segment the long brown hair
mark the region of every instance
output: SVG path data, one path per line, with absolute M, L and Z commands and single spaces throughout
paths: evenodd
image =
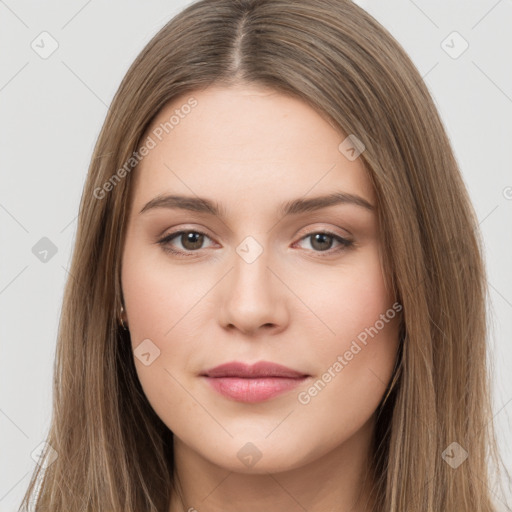
M 379 408 L 373 450 L 375 512 L 495 511 L 487 462 L 489 455 L 498 470 L 500 460 L 492 420 L 486 344 L 486 282 L 478 224 L 442 123 L 420 74 L 397 41 L 375 19 L 349 0 L 202 0 L 189 6 L 160 30 L 134 61 L 115 95 L 94 150 L 80 206 L 77 236 L 62 309 L 54 373 L 53 416 L 46 443 L 59 456 L 43 470 L 37 467 L 21 506 L 37 500 L 36 510 L 58 512 L 80 511 L 167 512 L 174 489 L 172 433 L 151 408 L 138 380 L 127 333 L 117 323 L 122 300 L 120 265 L 124 236 L 137 160 L 136 153 L 153 119 L 170 100 L 216 84 L 250 83 L 269 87 L 305 100 L 344 134 L 353 134 L 365 145 L 361 157 L 375 188 L 386 275 L 403 308 L 400 351 L 392 384 Z M 447 460 L 468 452 L 468 458 L 455 468 Z

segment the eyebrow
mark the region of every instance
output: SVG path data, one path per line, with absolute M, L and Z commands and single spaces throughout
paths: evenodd
M 357 195 L 344 192 L 336 192 L 331 194 L 309 198 L 300 198 L 283 203 L 277 212 L 282 216 L 295 215 L 314 211 L 334 205 L 341 204 L 349 204 L 361 207 L 372 212 L 376 208 L 365 199 Z M 225 217 L 226 211 L 219 203 L 205 198 L 177 195 L 159 195 L 151 200 L 141 209 L 140 214 L 156 208 L 180 209 L 197 212 L 212 214 L 221 218 Z

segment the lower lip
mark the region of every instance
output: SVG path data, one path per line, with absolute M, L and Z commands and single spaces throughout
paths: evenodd
M 223 395 L 236 401 L 250 403 L 262 402 L 283 393 L 296 387 L 305 381 L 308 377 L 294 378 L 275 377 L 261 378 L 218 377 L 216 378 L 205 377 L 211 386 L 218 392 Z

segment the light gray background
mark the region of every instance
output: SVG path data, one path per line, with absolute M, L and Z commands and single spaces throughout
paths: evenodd
M 35 464 L 30 455 L 45 438 L 51 415 L 51 390 L 54 352 L 62 295 L 75 234 L 78 205 L 91 154 L 112 97 L 132 61 L 157 30 L 189 2 L 174 0 L 96 0 L 48 1 L 0 0 L 0 151 L 1 173 L 0 200 L 0 345 L 0 512 L 16 511 Z M 494 363 L 494 411 L 499 430 L 501 448 L 507 467 L 512 468 L 512 452 L 506 439 L 512 432 L 512 284 L 512 173 L 511 169 L 512 119 L 512 0 L 449 1 L 403 0 L 360 0 L 356 2 L 366 9 L 400 41 L 423 75 L 442 116 L 476 210 L 485 241 L 492 316 L 490 353 Z M 45 60 L 31 48 L 31 43 L 42 45 L 39 35 L 46 30 L 58 43 L 58 49 Z M 59 251 L 44 264 L 31 251 L 40 238 L 49 237 Z M 456 30 L 470 47 L 456 59 L 447 54 L 461 49 L 462 40 L 449 35 Z

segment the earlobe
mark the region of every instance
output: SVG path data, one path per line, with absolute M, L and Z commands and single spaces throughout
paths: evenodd
M 126 313 L 122 305 L 121 308 L 119 318 L 119 323 L 124 330 L 127 331 L 128 331 L 127 320 Z

